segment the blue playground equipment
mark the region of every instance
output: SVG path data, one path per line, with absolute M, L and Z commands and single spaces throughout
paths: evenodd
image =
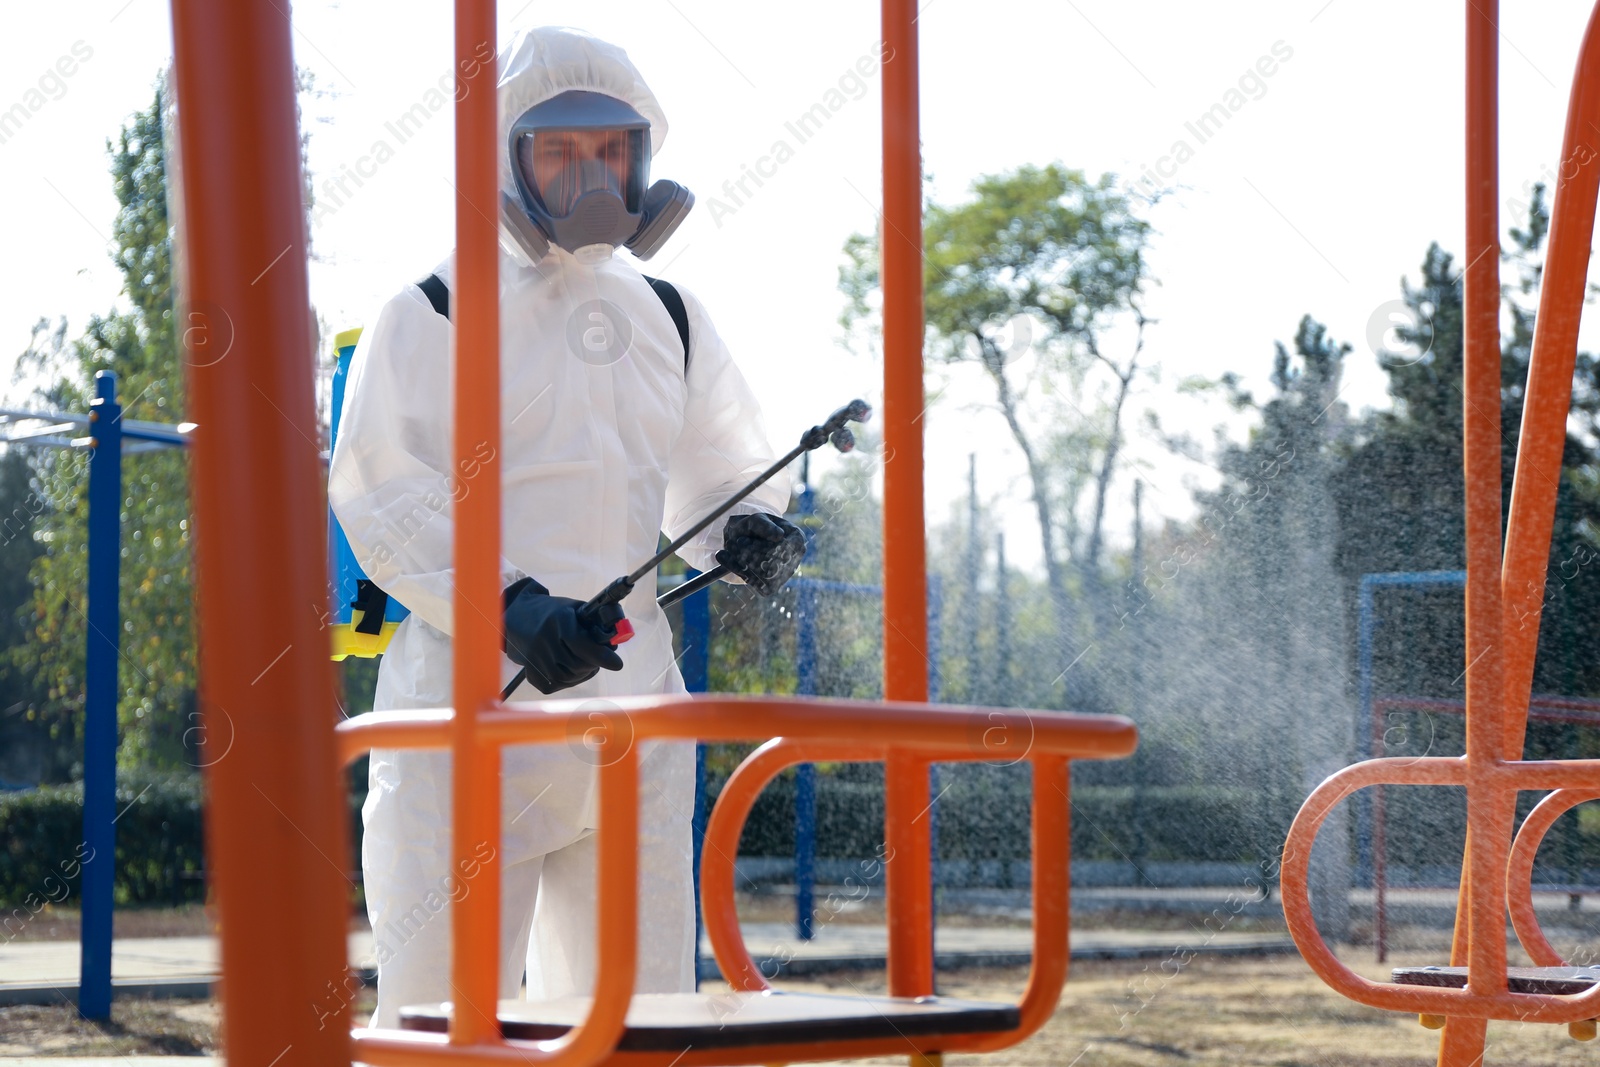
M 81 923 L 78 1013 L 86 1019 L 109 1020 L 112 993 L 111 966 L 116 811 L 117 681 L 121 626 L 119 600 L 122 467 L 123 455 L 188 445 L 194 424 L 175 425 L 123 419 L 114 372 L 102 370 L 95 374 L 95 395 L 88 414 L 0 410 L 0 444 L 89 450 L 87 626 L 83 826 L 84 859 L 81 868 Z M 88 431 L 84 436 L 68 436 L 74 428 Z
M 113 371 L 98 371 L 89 414 L 0 409 L 0 444 L 89 450 L 87 622 L 83 830 L 84 856 L 81 878 L 82 915 L 78 1011 L 84 1018 L 105 1020 L 110 1018 L 115 853 L 117 718 L 117 675 L 121 628 L 119 605 L 122 456 L 189 445 L 194 423 L 169 424 L 123 419 Z M 362 614 L 351 610 L 363 575 L 349 544 L 329 513 L 330 554 L 333 588 L 335 657 L 377 654 L 407 610 L 390 600 L 378 637 L 361 631 Z M 336 434 L 345 379 L 360 329 L 339 333 L 334 342 L 339 357 L 333 381 L 333 427 Z M 69 436 L 74 428 L 88 431 L 85 436 Z
M 88 509 L 88 559 L 83 838 L 84 850 L 81 879 L 82 916 L 78 1010 L 85 1019 L 110 1019 L 115 854 L 117 718 L 117 670 L 122 629 L 119 608 L 122 456 L 189 445 L 194 423 L 169 424 L 123 419 L 113 371 L 98 371 L 89 414 L 0 409 L 0 444 L 89 450 Z M 377 654 L 407 610 L 397 602 L 389 600 L 379 635 L 363 631 L 361 612 L 350 607 L 365 576 L 330 511 L 329 528 L 334 621 L 334 657 Z M 335 435 L 350 361 L 361 330 L 341 332 L 334 340 L 338 358 L 333 381 L 333 431 Z M 82 436 L 70 436 L 74 429 L 88 431 Z

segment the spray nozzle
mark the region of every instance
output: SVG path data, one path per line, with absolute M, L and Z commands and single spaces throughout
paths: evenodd
M 842 452 L 850 452 L 854 446 L 854 437 L 845 424 L 849 422 L 863 423 L 870 419 L 871 407 L 857 398 L 833 413 L 823 424 L 813 427 L 802 436 L 801 447 L 808 451 L 818 448 L 831 440 L 835 447 Z

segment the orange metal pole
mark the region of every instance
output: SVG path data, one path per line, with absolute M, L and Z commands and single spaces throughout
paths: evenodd
M 223 1029 L 229 1063 L 265 1067 L 293 1051 L 285 1063 L 320 1065 L 349 1063 L 348 1008 L 326 991 L 344 988 L 349 891 L 343 798 L 334 742 L 334 681 L 325 634 L 305 606 L 326 601 L 326 541 L 312 375 L 313 359 L 290 25 L 272 0 L 173 0 L 176 97 L 183 116 L 181 141 L 184 328 L 201 333 L 225 355 L 187 372 L 195 431 L 193 466 L 199 616 L 201 709 L 209 740 L 232 743 L 207 771 L 207 867 L 221 919 Z
M 1467 762 L 1472 770 L 1486 768 L 1504 756 L 1504 685 L 1501 673 L 1501 598 L 1499 594 L 1501 495 L 1501 398 L 1499 394 L 1499 243 L 1498 182 L 1499 0 L 1467 0 L 1467 231 L 1462 372 L 1462 460 L 1466 480 L 1467 572 Z M 1515 796 L 1470 774 L 1467 784 L 1467 844 L 1462 857 L 1451 963 L 1467 963 L 1467 990 L 1487 998 L 1506 991 L 1506 882 L 1503 874 Z M 1453 1017 L 1438 1040 L 1438 1062 L 1446 1067 L 1482 1062 L 1486 1021 Z
M 1467 227 L 1464 314 L 1464 449 L 1467 556 L 1467 739 L 1469 760 L 1481 763 L 1500 758 L 1503 738 L 1498 729 L 1501 673 L 1500 552 L 1501 487 L 1499 307 L 1499 254 L 1497 212 L 1497 0 L 1467 0 L 1468 87 L 1467 98 Z
M 1484 775 L 1504 754 L 1500 576 L 1501 462 L 1500 424 L 1499 267 L 1497 184 L 1498 0 L 1466 0 L 1466 22 L 1466 222 L 1464 319 L 1463 412 L 1467 572 L 1467 694 L 1468 832 L 1458 904 L 1454 961 L 1465 948 L 1470 992 L 1488 997 L 1507 990 L 1504 865 L 1509 849 L 1514 794 Z M 1480 1022 L 1449 1020 L 1440 1041 L 1440 1064 L 1468 1064 L 1482 1057 L 1484 1028 Z
M 1597 4 L 1586 28 L 1571 91 L 1559 173 L 1552 204 L 1551 221 L 1510 507 L 1502 584 L 1505 601 L 1505 751 L 1509 758 L 1522 753 L 1565 439 L 1576 353 L 1600 184 L 1600 161 L 1595 132 L 1600 128 L 1600 8 Z
M 882 124 L 884 201 L 880 243 L 884 302 L 884 687 L 887 700 L 926 701 L 927 693 L 926 573 L 923 483 L 923 262 L 916 3 L 912 0 L 882 0 L 881 14 L 884 47 Z M 906 753 L 890 752 L 885 766 L 889 966 L 889 986 L 892 995 L 915 996 L 933 992 L 931 854 L 927 760 Z
M 453 609 L 453 809 L 452 866 L 466 869 L 479 842 L 500 842 L 500 751 L 479 736 L 478 712 L 497 703 L 502 627 L 499 587 L 501 488 L 498 459 L 500 441 L 497 112 L 496 69 L 472 58 L 496 47 L 496 12 L 493 0 L 455 0 L 455 54 L 462 87 L 456 105 L 456 312 L 453 325 L 455 379 L 454 441 L 457 459 L 470 456 L 488 433 L 496 448 L 472 492 L 455 502 L 455 593 Z M 500 887 L 499 848 L 474 891 L 452 908 L 454 1010 L 451 1043 L 474 1044 L 499 1041 L 497 1020 Z
M 884 201 L 881 246 L 884 301 L 884 533 L 885 695 L 889 700 L 926 701 L 928 689 L 922 415 L 924 408 L 923 355 L 923 262 L 917 41 L 914 0 L 883 0 L 882 16 L 885 62 L 883 66 L 883 159 Z

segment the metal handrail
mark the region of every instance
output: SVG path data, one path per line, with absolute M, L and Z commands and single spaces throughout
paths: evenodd
M 1333 774 L 1309 796 L 1290 828 L 1284 850 L 1280 890 L 1289 932 L 1309 965 L 1330 987 L 1351 999 L 1375 1008 L 1443 1016 L 1568 1024 L 1600 1016 L 1600 985 L 1579 995 L 1509 993 L 1505 967 L 1492 972 L 1473 971 L 1466 989 L 1398 985 L 1365 979 L 1338 960 L 1316 928 L 1309 900 L 1309 860 L 1317 832 L 1336 805 L 1361 789 L 1379 785 L 1465 786 L 1498 816 L 1503 809 L 1509 822 L 1510 803 L 1518 790 L 1578 788 L 1593 783 L 1600 774 L 1600 760 L 1472 762 L 1466 756 L 1369 759 Z M 1506 890 L 1504 877 L 1474 886 L 1473 927 L 1492 937 L 1505 926 Z M 1481 812 L 1468 815 L 1480 821 L 1486 816 Z
M 1034 769 L 1035 958 L 1019 1027 L 1006 1033 L 956 1036 L 937 1042 L 943 1049 L 984 1050 L 1008 1047 L 1040 1028 L 1053 1010 L 1067 971 L 1069 848 L 1068 759 L 1126 757 L 1137 745 L 1137 728 L 1121 716 L 890 702 L 712 694 L 619 698 L 597 711 L 596 701 L 571 699 L 505 705 L 476 715 L 480 743 L 495 749 L 509 744 L 570 743 L 582 737 L 599 768 L 601 787 L 598 926 L 603 942 L 609 929 L 614 943 L 601 945 L 599 972 L 589 1019 L 559 1040 L 531 1043 L 489 1039 L 453 1046 L 445 1036 L 362 1028 L 353 1032 L 355 1059 L 388 1067 L 504 1059 L 510 1049 L 525 1062 L 539 1064 L 597 1063 L 595 1050 L 613 1049 L 633 990 L 633 932 L 636 927 L 637 745 L 647 739 L 751 740 L 782 733 L 746 761 L 725 787 L 707 830 L 703 885 L 705 918 L 720 965 L 738 989 L 765 989 L 739 935 L 732 894 L 732 858 L 748 807 L 771 776 L 794 761 L 883 759 L 895 751 L 926 761 L 1031 761 Z M 347 764 L 371 748 L 449 748 L 457 723 L 450 709 L 369 713 L 341 722 L 336 729 L 339 756 Z M 777 1046 L 732 1051 L 736 1062 L 816 1059 L 823 1047 Z M 874 1055 L 894 1049 L 877 1040 L 826 1042 L 828 1058 Z M 895 877 L 928 879 L 925 863 L 921 870 L 900 868 Z M 709 1053 L 684 1063 L 729 1062 Z M 931 953 L 931 926 L 918 947 Z

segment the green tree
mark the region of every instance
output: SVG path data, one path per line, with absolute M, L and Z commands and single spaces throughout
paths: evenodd
M 35 489 L 32 469 L 21 449 L 10 449 L 0 456 L 0 651 L 0 708 L 0 782 L 15 786 L 62 780 L 69 776 L 72 767 L 58 745 L 54 744 L 49 725 L 31 714 L 36 696 L 33 673 L 25 668 L 13 651 L 27 642 L 31 615 L 32 588 L 28 578 L 31 564 L 43 552 L 43 545 L 32 537 L 34 518 L 46 505 Z
M 1355 733 L 1355 587 L 1361 575 L 1375 571 L 1461 569 L 1464 559 L 1462 465 L 1462 321 L 1460 274 L 1451 256 L 1435 244 L 1425 253 L 1420 280 L 1402 282 L 1400 327 L 1375 353 L 1389 380 L 1392 408 L 1351 419 L 1339 398 L 1339 381 L 1350 351 L 1307 316 L 1290 345 L 1276 348 L 1270 398 L 1259 404 L 1226 379 L 1233 401 L 1258 419 L 1248 439 L 1219 453 L 1220 490 L 1198 497 L 1198 517 L 1159 534 L 1125 604 L 1126 641 L 1108 642 L 1108 654 L 1129 677 L 1142 668 L 1143 707 L 1129 707 L 1144 729 L 1140 754 L 1130 766 L 1142 788 L 1203 780 L 1255 790 L 1256 817 L 1238 832 L 1242 851 L 1270 853 L 1309 787 L 1333 768 L 1369 754 L 1370 735 Z M 1591 355 L 1579 354 L 1559 495 L 1534 690 L 1588 696 L 1599 693 L 1600 585 L 1595 531 L 1600 528 L 1600 371 Z M 1385 591 L 1376 639 L 1376 692 L 1460 699 L 1464 656 L 1461 592 Z M 1547 219 L 1542 193 L 1535 196 L 1526 227 L 1512 230 L 1505 254 L 1514 279 L 1504 294 L 1510 326 L 1503 339 L 1504 494 L 1509 496 L 1533 332 Z M 1390 807 L 1391 855 L 1419 863 L 1448 863 L 1460 857 L 1459 809 L 1397 790 Z M 1462 743 L 1460 719 L 1403 714 L 1381 723 L 1386 754 L 1401 756 L 1457 754 Z M 1541 724 L 1529 730 L 1530 756 L 1594 756 L 1600 741 L 1571 725 Z M 1314 861 L 1313 879 L 1342 880 L 1337 852 Z M 1079 776 L 1087 783 L 1118 772 L 1112 765 Z M 1576 869 L 1575 850 L 1554 862 Z
M 107 146 L 118 207 L 112 234 L 127 304 L 91 318 L 83 337 L 69 344 L 35 342 L 23 359 L 24 371 L 52 379 L 35 400 L 60 411 L 86 411 L 97 370 L 115 371 L 126 418 L 181 422 L 185 408 L 183 366 L 174 331 L 172 249 L 167 207 L 165 148 L 162 135 L 163 89 L 158 87 L 151 105 L 131 118 Z M 122 654 L 119 671 L 120 762 L 172 770 L 191 760 L 185 740 L 192 737 L 196 669 L 186 456 L 178 449 L 125 456 L 121 574 Z M 28 643 L 14 653 L 14 663 L 34 672 L 41 689 L 28 713 L 49 725 L 63 745 L 81 742 L 85 663 L 87 547 L 87 455 L 75 451 L 40 455 L 34 462 L 39 493 L 52 504 L 37 517 L 33 537 L 48 548 L 30 567 L 33 618 Z
M 1365 420 L 1334 486 L 1339 515 L 1339 569 L 1348 584 L 1373 571 L 1464 568 L 1464 492 L 1462 474 L 1462 286 L 1452 257 L 1435 244 L 1427 250 L 1419 284 L 1403 283 L 1403 299 L 1410 322 L 1396 331 L 1403 348 L 1381 355 L 1394 406 Z M 1600 566 L 1595 534 L 1600 527 L 1600 368 L 1592 354 L 1579 352 L 1573 383 L 1573 400 L 1558 492 L 1534 689 L 1574 695 L 1600 693 Z M 1379 691 L 1459 695 L 1463 651 L 1459 599 L 1417 594 L 1391 596 L 1392 610 L 1408 622 L 1379 635 Z M 1502 293 L 1511 324 L 1502 339 L 1502 500 L 1508 508 L 1520 430 L 1549 212 L 1542 185 L 1535 188 L 1525 228 L 1514 228 L 1504 257 L 1516 276 Z
M 949 363 L 976 362 L 993 382 L 997 404 L 1027 465 L 1056 628 L 1070 659 L 1086 646 L 1071 595 L 1070 569 L 1090 604 L 1093 632 L 1103 633 L 1111 618 L 1102 575 L 1105 509 L 1125 439 L 1124 414 L 1142 367 L 1145 331 L 1150 324 L 1139 303 L 1151 280 L 1145 259 L 1149 225 L 1135 215 L 1111 174 L 1092 181 L 1081 172 L 1053 164 L 979 178 L 969 201 L 953 205 L 928 204 L 925 213 L 925 301 L 930 353 Z M 840 286 L 849 301 L 841 322 L 850 331 L 868 322 L 879 283 L 877 237 L 855 234 L 846 243 Z M 1109 337 L 1118 325 L 1131 328 L 1132 340 L 1120 355 L 1108 350 Z

